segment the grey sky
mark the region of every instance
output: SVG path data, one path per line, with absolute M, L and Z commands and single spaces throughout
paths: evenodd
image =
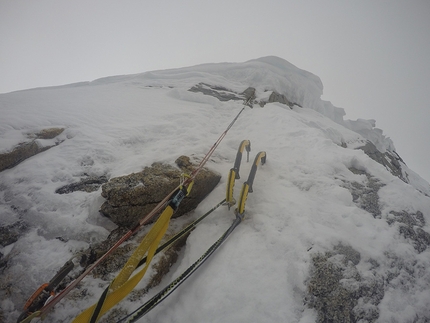
M 335 0 L 227 0 L 210 1 L 198 0 L 161 0 L 157 1 L 135 0 L 0 0 L 0 93 L 22 89 L 91 80 L 105 76 L 124 74 L 218 62 L 240 62 L 269 55 L 282 57 L 298 67 L 319 75 L 324 85 L 323 98 L 346 110 L 346 118 L 376 119 L 378 127 L 393 140 L 398 152 L 409 166 L 429 181 L 430 177 L 430 132 L 428 124 L 430 119 L 430 1 L 426 0 Z

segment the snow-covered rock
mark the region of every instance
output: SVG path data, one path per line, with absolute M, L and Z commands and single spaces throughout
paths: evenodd
M 47 127 L 60 127 L 66 129 L 60 136 L 61 144 L 0 173 L 0 226 L 5 227 L 19 222 L 26 227 L 25 234 L 13 243 L 1 248 L 0 302 L 3 318 L 7 323 L 16 321 L 25 301 L 40 284 L 48 281 L 64 263 L 78 253 L 106 239 L 115 225 L 98 213 L 102 202 L 101 191 L 55 194 L 57 189 L 92 176 L 112 178 L 140 171 L 155 162 L 170 163 L 182 154 L 202 158 L 243 107 L 243 98 L 266 103 L 262 109 L 257 103 L 245 109 L 208 162 L 208 166 L 223 175 L 219 184 L 194 212 L 171 221 L 169 235 L 211 208 L 225 197 L 226 177 L 233 164 L 239 143 L 244 139 L 251 140 L 252 155 L 264 150 L 268 161 L 260 167 L 246 205 L 245 219 L 209 260 L 168 298 L 145 317 L 148 322 L 204 322 L 291 322 L 425 322 L 430 320 L 430 185 L 407 167 L 397 153 L 391 140 L 384 136 L 373 120 L 344 120 L 345 111 L 321 99 L 323 88 L 320 78 L 277 57 L 265 57 L 242 63 L 205 64 L 191 67 L 104 78 L 91 82 L 16 92 L 0 95 L 0 151 L 6 151 L 18 143 L 32 130 Z M 191 233 L 176 263 L 158 286 L 146 291 L 145 287 L 154 271 L 151 267 L 133 297 L 125 298 L 107 317 L 120 316 L 138 307 L 185 270 L 211 246 L 231 224 L 235 214 L 226 208 L 219 208 Z M 84 309 L 95 302 L 110 282 L 96 275 L 88 277 L 46 317 L 45 322 L 69 322 Z M 269 103 L 268 98 L 273 91 L 293 104 Z M 240 181 L 244 181 L 252 165 L 242 162 Z M 205 91 L 189 91 L 199 85 Z
M 102 205 L 100 210 L 102 214 L 108 217 L 117 225 L 132 228 L 138 223 L 138 221 L 148 213 L 172 191 L 178 186 L 178 178 L 181 178 L 181 172 L 192 173 L 193 167 L 188 157 L 182 156 L 175 161 L 177 165 L 186 166 L 181 168 L 176 168 L 166 164 L 155 163 L 140 172 L 114 178 L 102 186 L 102 195 L 106 200 Z M 200 202 L 214 189 L 219 182 L 221 175 L 204 168 L 199 173 L 196 177 L 190 194 L 182 201 L 180 209 L 175 212 L 174 217 L 178 217 L 195 209 Z

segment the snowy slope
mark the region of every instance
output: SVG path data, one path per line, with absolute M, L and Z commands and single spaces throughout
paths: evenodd
M 276 91 L 302 107 L 273 103 L 246 109 L 216 151 L 207 166 L 223 175 L 220 184 L 192 214 L 172 221 L 172 227 L 177 227 L 211 208 L 224 197 L 227 173 L 232 166 L 239 143 L 245 138 L 252 142 L 251 160 L 258 151 L 267 151 L 267 163 L 258 170 L 253 192 L 248 198 L 245 219 L 226 242 L 200 270 L 165 301 L 146 316 L 147 322 L 317 322 L 317 311 L 303 304 L 311 274 L 313 254 L 329 252 L 340 243 L 351 247 L 362 255 L 355 268 L 364 281 L 379 280 L 384 282 L 382 299 L 376 305 L 361 299 L 356 309 L 366 312 L 378 311 L 379 322 L 413 322 L 417 317 L 430 319 L 430 250 L 416 250 L 412 240 L 399 233 L 402 223 L 390 221 L 395 211 L 423 215 L 421 230 L 430 233 L 430 185 L 402 164 L 403 171 L 408 173 L 409 184 L 404 182 L 357 148 L 371 140 L 382 153 L 395 151 L 393 143 L 375 128 L 372 120 L 343 121 L 344 110 L 321 100 L 322 82 L 318 77 L 276 57 L 266 57 L 239 64 L 208 64 L 186 68 L 106 78 L 87 83 L 23 91 L 0 95 L 0 152 L 5 152 L 23 140 L 28 132 L 54 126 L 67 128 L 60 136 L 61 144 L 0 173 L 0 221 L 2 226 L 23 220 L 31 229 L 15 243 L 0 249 L 8 263 L 2 274 L 2 284 L 12 284 L 8 291 L 0 290 L 1 306 L 6 323 L 15 321 L 26 298 L 42 283 L 49 280 L 70 257 L 90 244 L 104 239 L 115 226 L 97 212 L 103 201 L 99 191 L 91 193 L 77 192 L 63 195 L 55 194 L 57 188 L 77 181 L 86 174 L 113 177 L 139 171 L 157 161 L 172 163 L 180 155 L 203 157 L 243 106 L 241 101 L 221 101 L 211 96 L 187 91 L 200 82 L 230 89 L 239 93 L 251 86 L 256 89 L 257 98 L 265 96 L 265 90 Z M 137 302 L 124 300 L 119 307 L 130 311 L 148 299 L 196 260 L 228 228 L 234 217 L 233 212 L 221 207 L 191 234 L 179 260 L 159 287 Z M 84 297 L 73 296 L 62 301 L 44 322 L 68 322 L 89 305 L 96 301 L 108 282 L 87 278 L 80 289 L 89 289 Z M 375 179 L 381 186 L 377 193 L 380 213 L 376 216 L 363 209 L 350 187 L 369 186 L 369 178 Z M 237 192 L 251 165 L 243 164 Z M 394 278 L 390 276 L 394 264 L 398 270 Z

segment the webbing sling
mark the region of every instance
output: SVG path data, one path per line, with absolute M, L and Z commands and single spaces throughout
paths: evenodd
M 118 275 L 112 282 L 109 287 L 109 291 L 103 294 L 99 301 L 76 317 L 73 323 L 79 323 L 96 322 L 105 313 L 119 302 L 130 293 L 143 277 L 147 270 L 161 240 L 167 230 L 171 218 L 173 214 L 178 207 L 183 198 L 188 195 L 192 187 L 192 183 L 187 187 L 182 187 L 174 194 L 172 199 L 140 244 L 133 253 Z M 132 274 L 146 253 L 146 265 L 136 274 L 130 278 Z
M 168 248 L 180 239 L 184 237 L 197 227 L 197 226 L 200 222 L 214 211 L 219 207 L 224 204 L 226 200 L 224 199 L 221 201 L 211 209 L 191 223 L 184 228 L 180 231 L 170 238 L 158 248 L 157 249 L 156 254 L 167 249 Z M 144 257 L 139 263 L 137 267 L 139 267 L 144 264 L 146 263 L 146 257 Z
M 129 260 L 115 280 L 111 284 L 109 288 L 110 292 L 105 298 L 97 316 L 96 320 L 130 293 L 133 289 L 143 277 L 158 246 L 159 242 L 167 229 L 170 218 L 173 214 L 173 210 L 171 207 L 167 207 L 138 248 Z M 137 259 L 136 266 L 141 258 L 136 258 L 136 256 L 148 252 L 146 265 L 135 275 L 130 279 L 124 281 L 130 270 L 134 271 L 133 261 L 134 263 Z M 72 323 L 85 323 L 89 322 L 96 307 L 96 304 L 95 304 L 80 314 Z

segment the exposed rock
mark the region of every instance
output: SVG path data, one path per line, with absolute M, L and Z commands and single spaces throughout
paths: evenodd
M 85 250 L 83 250 L 76 254 L 79 265 L 74 268 L 64 279 L 58 286 L 58 290 L 62 290 L 67 287 L 67 285 L 79 276 L 88 266 L 92 264 L 109 250 L 129 229 L 118 227 L 117 229 L 113 230 L 109 236 L 103 241 L 92 245 Z M 112 280 L 111 274 L 120 270 L 128 259 L 134 247 L 137 246 L 132 242 L 130 243 L 126 243 L 119 247 L 94 269 L 91 273 L 93 277 L 97 277 L 106 280 Z
M 253 104 L 257 103 L 256 102 L 256 89 L 252 87 L 248 87 L 246 90 L 241 93 L 245 98 L 245 104 L 250 107 L 253 108 Z
M 219 86 L 215 86 L 204 83 L 199 83 L 191 88 L 189 91 L 194 92 L 200 92 L 206 95 L 209 95 L 214 97 L 221 101 L 238 100 L 244 100 L 245 98 L 244 96 L 231 90 L 224 87 Z
M 131 227 L 136 224 L 138 220 L 148 213 L 167 195 L 178 186 L 180 176 L 183 171 L 190 172 L 193 167 L 190 162 L 188 157 L 182 156 L 177 161 L 178 166 L 182 169 L 182 171 L 170 165 L 155 163 L 150 167 L 146 167 L 142 172 L 132 174 L 111 179 L 110 181 L 102 186 L 102 196 L 107 200 L 101 207 L 101 213 L 109 217 L 116 225 Z M 196 178 L 193 188 L 189 196 L 183 200 L 180 207 L 175 214 L 174 217 L 180 216 L 194 209 L 206 195 L 210 193 L 220 180 L 221 176 L 206 169 L 202 169 Z
M 122 219 L 115 213 L 122 224 L 133 226 L 136 219 L 126 218 L 135 212 L 140 217 L 145 214 L 145 201 L 151 201 L 155 203 L 162 199 L 178 185 L 178 181 L 182 172 L 190 173 L 194 167 L 188 157 L 182 156 L 175 161 L 180 169 L 158 163 L 146 168 L 140 173 L 114 179 L 107 183 L 104 192 L 110 198 L 106 203 L 111 201 L 120 207 L 108 205 L 108 207 L 119 213 L 118 210 L 125 213 Z M 181 215 L 196 207 L 199 202 L 216 186 L 221 176 L 206 169 L 202 169 L 197 177 L 191 194 L 181 204 L 176 216 Z M 93 276 L 108 280 L 112 279 L 111 274 L 120 270 L 124 265 L 136 246 L 138 242 L 134 239 L 118 248 L 101 264 L 92 271 Z M 109 250 L 129 229 L 120 225 L 117 229 L 113 230 L 106 240 L 96 244 L 81 252 L 79 260 L 81 268 L 86 268 L 93 263 Z M 172 264 L 176 262 L 179 250 L 185 242 L 186 236 L 174 246 L 154 264 L 155 273 L 143 291 L 145 292 L 152 287 L 157 285 L 168 271 Z M 56 193 L 63 194 L 78 190 L 92 190 L 94 185 L 98 186 L 107 179 L 103 177 L 98 178 L 90 177 L 78 183 L 71 184 L 58 189 Z M 20 233 L 27 228 L 23 221 L 0 229 L 1 244 L 5 246 L 16 241 Z M 79 270 L 72 272 L 60 285 L 58 289 L 62 289 L 80 274 Z M 7 266 L 7 257 L 0 256 L 0 268 Z M 132 189 L 137 187 L 137 191 Z M 148 206 L 152 207 L 151 202 Z
M 0 228 L 0 245 L 4 247 L 5 246 L 9 245 L 17 241 L 21 234 L 28 229 L 28 226 L 23 221 L 19 221 L 9 225 L 1 227 Z
M 245 98 L 247 100 L 255 100 L 256 96 L 255 91 L 256 93 L 256 89 L 253 87 L 249 87 L 241 93 Z
M 40 148 L 38 144 L 34 141 L 28 143 L 23 143 L 19 145 L 10 152 L 6 153 L 0 154 L 0 171 L 13 167 L 20 163 L 24 160 L 37 154 L 49 148 L 50 147 L 46 147 Z
M 258 104 L 262 107 L 267 103 L 278 102 L 287 105 L 291 108 L 295 105 L 300 106 L 296 103 L 290 102 L 284 94 L 281 94 L 275 91 L 272 92 L 268 99 L 260 101 L 256 100 L 256 89 L 253 87 L 249 87 L 241 93 L 238 93 L 234 91 L 221 86 L 216 86 L 204 83 L 199 83 L 188 90 L 194 92 L 198 92 L 215 97 L 221 101 L 238 100 L 243 100 L 245 104 L 252 108 L 254 104 Z
M 415 249 L 420 253 L 426 250 L 430 245 L 430 234 L 422 229 L 425 225 L 425 222 L 423 213 L 419 211 L 415 214 L 404 211 L 400 212 L 391 211 L 390 213 L 391 217 L 387 219 L 389 224 L 400 223 L 399 231 L 406 239 L 410 239 Z
M 154 273 L 150 278 L 147 284 L 143 289 L 133 290 L 129 297 L 133 301 L 139 299 L 148 292 L 151 288 L 155 287 L 161 283 L 163 277 L 169 272 L 170 268 L 177 260 L 181 249 L 185 244 L 189 234 L 186 234 L 167 249 L 163 253 L 158 259 L 154 260 L 152 265 Z M 113 273 L 120 271 L 131 255 L 140 241 L 139 238 L 134 237 L 133 239 L 119 247 L 106 258 L 106 260 L 99 264 L 92 272 L 93 277 L 100 278 L 106 281 L 110 281 Z M 91 246 L 84 251 L 80 252 L 80 267 L 86 268 L 93 263 L 108 251 L 128 230 L 126 227 L 119 227 L 113 230 L 106 240 Z M 63 288 L 80 274 L 77 272 L 66 279 L 62 284 L 61 288 Z
M 271 103 L 276 102 L 287 105 L 288 106 L 291 108 L 295 105 L 301 107 L 299 104 L 289 101 L 286 96 L 275 91 L 274 92 L 273 90 L 268 99 L 259 101 L 259 105 L 262 107 L 265 106 L 266 103 Z
M 270 103 L 274 102 L 278 102 L 289 106 L 292 107 L 293 105 L 286 97 L 285 95 L 277 93 L 276 91 L 273 91 L 269 98 L 268 102 Z
M 389 265 L 389 268 L 385 275 L 385 288 L 392 290 L 400 290 L 406 294 L 409 292 L 425 290 L 424 283 L 421 287 L 418 281 L 428 281 L 430 277 L 428 271 L 428 267 L 424 266 L 421 261 L 411 261 L 387 252 L 385 255 Z M 426 313 L 422 313 L 419 317 L 417 314 L 413 321 L 409 321 L 407 322 L 420 323 L 426 323 L 430 322 L 430 316 L 428 310 Z M 405 300 L 408 299 L 405 295 Z
M 353 198 L 353 202 L 357 204 L 361 208 L 366 211 L 370 213 L 376 218 L 380 218 L 381 214 L 379 203 L 379 197 L 378 192 L 380 188 L 384 186 L 376 179 L 366 172 L 355 168 L 350 168 L 350 171 L 355 174 L 364 175 L 367 177 L 367 181 L 366 185 L 361 184 L 357 182 L 345 183 L 345 187 L 350 190 L 351 194 Z
M 163 278 L 169 271 L 171 267 L 177 260 L 181 249 L 185 244 L 188 235 L 185 235 L 166 250 L 163 253 L 158 259 L 154 258 L 151 265 L 154 273 L 150 278 L 147 284 L 142 288 L 136 288 L 129 294 L 128 299 L 131 301 L 137 301 L 147 294 L 150 289 L 160 284 Z M 99 278 L 105 281 L 112 281 L 112 273 L 116 273 L 121 270 L 133 251 L 139 241 L 134 237 L 133 241 L 123 245 L 118 248 L 93 270 L 91 274 L 93 278 Z M 80 253 L 81 257 L 80 263 L 81 267 L 86 268 L 113 246 L 128 230 L 123 227 L 119 227 L 113 231 L 106 240 L 95 245 Z M 107 317 L 103 318 L 103 322 L 116 322 L 129 313 L 118 308 L 119 313 L 110 311 Z M 75 272 L 66 277 L 60 285 L 59 290 L 63 289 L 81 273 L 85 270 L 83 269 L 81 271 Z M 72 291 L 69 297 L 74 298 L 80 298 L 88 292 L 86 288 Z
M 406 260 L 391 252 L 385 252 L 383 261 L 384 267 L 380 266 L 376 260 L 367 259 L 370 265 L 370 269 L 363 276 L 359 275 L 354 279 L 346 279 L 345 273 L 353 273 L 357 264 L 362 260 L 358 252 L 345 246 L 338 246 L 328 253 L 314 256 L 313 265 L 313 272 L 308 287 L 309 296 L 307 298 L 308 305 L 318 311 L 318 322 L 366 322 L 377 322 L 379 314 L 377 306 L 384 296 L 385 290 L 396 289 L 401 289 L 405 290 L 418 288 L 411 283 L 428 276 L 427 271 L 421 262 Z M 430 235 L 426 230 L 425 215 L 420 211 L 413 213 L 405 211 L 390 211 L 386 218 L 388 224 L 398 227 L 400 235 L 407 239 L 419 254 L 426 251 L 430 244 Z M 354 201 L 359 207 L 369 212 L 376 218 L 382 219 L 379 203 L 378 191 L 383 185 L 369 174 L 363 171 L 353 168 L 349 168 L 353 173 L 367 176 L 367 182 L 363 184 L 355 182 L 344 184 L 350 190 Z M 340 253 L 353 269 L 348 269 L 336 260 Z M 418 317 L 413 322 L 430 322 L 429 317 Z M 333 282 L 339 277 L 339 267 L 342 273 L 339 284 Z M 349 300 L 343 302 L 339 299 L 338 294 Z
M 2 254 L 0 251 L 0 270 L 5 267 L 7 263 L 5 262 L 3 258 L 4 258 L 3 252 Z
M 24 232 L 28 231 L 28 225 L 22 221 L 18 221 L 12 224 L 0 227 L 0 247 L 4 247 L 16 242 Z M 3 269 L 7 267 L 9 259 L 9 255 L 5 257 L 0 251 L 0 274 Z M 0 291 L 4 290 L 4 286 L 0 286 L 0 290 Z M 0 281 L 0 285 L 3 283 Z
M 154 263 L 153 267 L 154 273 L 151 277 L 146 290 L 148 290 L 157 286 L 160 284 L 163 278 L 170 270 L 170 269 L 177 261 L 180 251 L 185 244 L 189 235 L 189 233 L 183 237 L 173 244 L 160 258 L 158 262 Z
M 61 134 L 64 130 L 64 128 L 47 128 L 49 129 L 44 129 L 41 131 L 35 134 L 35 137 L 38 139 L 52 139 L 56 137 Z
M 37 154 L 47 150 L 59 144 L 59 141 L 55 145 L 40 147 L 36 140 L 37 139 L 53 139 L 64 131 L 64 128 L 49 128 L 41 131 L 38 133 L 28 135 L 32 140 L 28 142 L 22 143 L 9 152 L 0 154 L 0 171 L 13 167 L 20 163 L 26 159 L 31 157 Z
M 345 261 L 351 261 L 354 265 L 358 265 L 361 259 L 361 256 L 359 252 L 354 249 L 350 246 L 341 244 L 338 244 L 338 245 L 334 247 L 334 251 L 339 254 L 343 255 L 345 257 Z
M 92 192 L 97 191 L 101 185 L 107 182 L 108 181 L 106 176 L 89 176 L 85 178 L 80 180 L 80 182 L 69 184 L 61 187 L 56 190 L 55 192 L 59 194 L 66 194 L 77 191 Z
M 400 161 L 404 162 L 397 153 L 391 153 L 389 152 L 381 153 L 371 141 L 367 141 L 366 145 L 358 148 L 362 150 L 371 158 L 382 165 L 388 170 L 395 176 L 399 178 L 404 182 L 408 183 L 407 179 L 404 178 L 402 172 Z
M 426 232 L 423 228 L 425 225 L 425 221 L 423 213 L 419 211 L 415 213 L 409 213 L 405 211 L 399 212 L 391 211 L 387 221 L 391 226 L 395 223 L 399 223 L 399 233 L 407 239 L 410 239 L 415 249 L 420 253 L 426 250 L 430 245 L 430 233 Z M 357 182 L 345 183 L 344 187 L 350 190 L 354 203 L 364 210 L 370 213 L 376 218 L 381 218 L 381 212 L 379 204 L 379 197 L 378 192 L 380 188 L 385 186 L 369 174 L 363 171 L 353 168 L 349 168 L 353 173 L 367 176 L 368 182 L 364 185 Z
M 314 254 L 312 258 L 312 267 L 310 280 L 308 282 L 308 293 L 305 300 L 309 307 L 314 308 L 318 314 L 318 323 L 349 323 L 362 321 L 365 322 L 375 322 L 379 316 L 379 311 L 377 307 L 384 295 L 384 280 L 375 273 L 367 274 L 365 278 L 360 275 L 356 267 L 360 260 L 360 254 L 350 246 L 346 246 L 339 244 L 332 252 Z

